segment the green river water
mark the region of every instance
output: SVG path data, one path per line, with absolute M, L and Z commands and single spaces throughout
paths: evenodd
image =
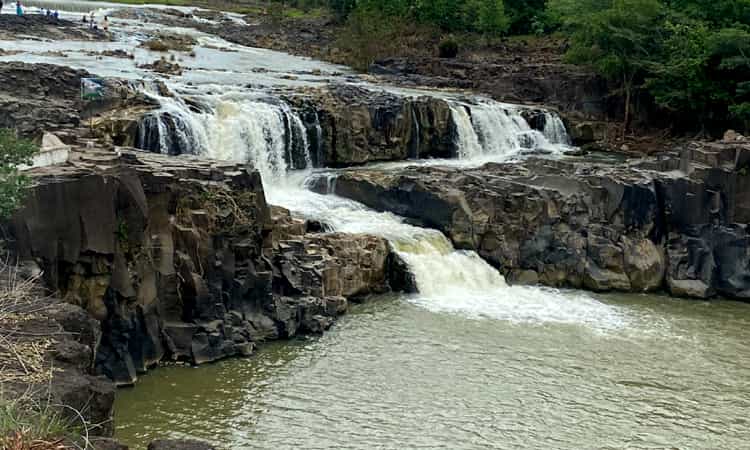
M 158 437 L 200 438 L 234 449 L 543 449 L 735 449 L 750 448 L 750 305 L 731 302 L 696 302 L 652 296 L 623 295 L 596 297 L 616 312 L 616 321 L 608 316 L 600 326 L 590 321 L 580 324 L 516 322 L 430 310 L 398 296 L 376 298 L 355 307 L 324 336 L 266 345 L 252 358 L 230 360 L 198 368 L 180 367 L 159 368 L 143 377 L 135 388 L 119 390 L 116 406 L 117 436 L 138 450 Z

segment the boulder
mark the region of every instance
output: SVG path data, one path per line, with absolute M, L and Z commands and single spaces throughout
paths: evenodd
M 216 450 L 218 448 L 206 442 L 194 440 L 180 439 L 160 439 L 150 442 L 147 448 L 149 450 Z

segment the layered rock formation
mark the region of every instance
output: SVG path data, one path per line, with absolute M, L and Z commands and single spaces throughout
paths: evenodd
M 351 198 L 379 210 L 385 210 L 417 220 L 427 226 L 442 230 L 458 248 L 475 250 L 514 281 L 583 288 L 600 291 L 617 290 L 639 292 L 667 288 L 673 295 L 705 298 L 718 294 L 738 298 L 750 298 L 750 247 L 747 234 L 747 167 L 750 148 L 747 144 L 718 144 L 684 150 L 684 158 L 675 157 L 616 166 L 589 162 L 559 161 L 532 158 L 520 164 L 491 164 L 475 169 L 416 167 L 390 172 L 361 170 L 343 172 L 333 184 L 321 178 L 315 189 L 325 191 L 332 185 L 336 194 Z M 690 174 L 677 170 L 681 163 Z
M 135 128 L 129 129 L 145 112 L 155 108 L 157 104 L 142 93 L 137 83 L 113 79 L 106 80 L 104 98 L 87 104 L 81 100 L 81 79 L 93 77 L 89 72 L 48 64 L 30 64 L 18 62 L 6 62 L 0 66 L 0 128 L 16 129 L 23 136 L 40 137 L 43 131 L 56 131 L 67 142 L 81 134 L 77 129 L 91 115 L 101 116 L 97 121 L 97 137 L 108 137 L 118 145 L 132 144 Z M 164 85 L 156 84 L 153 88 L 164 93 Z
M 334 318 L 346 310 L 347 298 L 389 290 L 389 249 L 385 241 L 372 237 L 306 233 L 306 225 L 294 227 L 294 220 L 278 213 L 276 231 L 258 173 L 241 165 L 128 153 L 86 153 L 77 155 L 74 164 L 33 171 L 35 186 L 24 207 L 14 219 L 13 228 L 19 258 L 39 262 L 49 286 L 60 293 L 67 302 L 80 306 L 101 323 L 102 337 L 95 354 L 95 370 L 121 384 L 130 384 L 148 368 L 167 358 L 198 364 L 234 355 L 249 355 L 257 342 L 325 330 Z
M 333 85 L 328 88 L 312 91 L 302 97 L 293 97 L 289 100 L 296 105 L 308 131 L 311 148 L 316 150 L 313 154 L 313 161 L 317 167 L 338 167 L 362 164 L 370 162 L 402 160 L 410 158 L 456 157 L 455 128 L 448 103 L 443 100 L 428 97 L 410 98 L 399 96 L 382 91 L 374 91 L 347 85 Z

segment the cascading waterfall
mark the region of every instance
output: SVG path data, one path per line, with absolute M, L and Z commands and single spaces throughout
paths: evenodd
M 159 140 L 146 136 L 141 140 L 157 141 L 163 150 L 174 144 L 160 139 L 164 133 L 181 130 L 185 137 L 171 140 L 190 141 L 189 151 L 214 159 L 252 162 L 263 178 L 268 199 L 272 203 L 288 208 L 296 214 L 325 223 L 335 231 L 353 233 L 367 233 L 387 238 L 414 274 L 420 293 L 409 300 L 431 310 L 454 312 L 476 317 L 484 316 L 513 321 L 591 322 L 601 325 L 603 316 L 611 316 L 613 325 L 619 320 L 614 309 L 583 296 L 571 302 L 570 297 L 550 290 L 508 286 L 502 275 L 473 251 L 456 251 L 450 242 L 441 232 L 409 225 L 393 214 L 375 212 L 358 203 L 332 195 L 320 195 L 303 188 L 301 180 L 308 174 L 289 170 L 311 168 L 310 142 L 304 122 L 285 104 L 267 99 L 205 96 L 202 108 L 174 98 L 162 99 L 163 108 L 148 120 L 156 123 L 143 127 L 159 135 Z M 488 154 L 506 154 L 549 144 L 542 133 L 531 129 L 518 111 L 496 104 L 471 105 L 471 117 L 468 106 L 453 104 L 453 110 L 462 158 L 473 158 Z M 336 175 L 327 177 L 326 184 L 330 192 L 335 192 Z M 176 130 L 169 129 L 169 119 Z
M 159 96 L 153 93 L 148 94 L 160 100 L 161 108 L 143 118 L 139 125 L 136 147 L 166 154 L 196 154 L 219 160 L 246 161 L 252 162 L 267 183 L 283 179 L 287 171 L 311 168 L 313 163 L 309 150 L 310 145 L 305 126 L 299 116 L 285 103 L 258 98 L 242 99 L 206 96 L 200 108 L 192 107 L 180 98 Z
M 451 113 L 453 121 L 456 127 L 456 142 L 458 157 L 461 159 L 472 159 L 481 156 L 484 152 L 477 135 L 466 107 L 462 105 L 451 104 Z
M 408 300 L 429 310 L 458 313 L 473 318 L 488 317 L 516 322 L 589 323 L 598 327 L 608 328 L 621 326 L 624 320 L 615 309 L 582 295 L 573 296 L 548 289 L 507 285 L 502 275 L 473 251 L 458 251 L 441 232 L 408 224 L 395 214 L 376 212 L 356 202 L 333 195 L 320 195 L 306 189 L 282 188 L 272 187 L 267 193 L 270 203 L 284 206 L 300 216 L 321 221 L 337 232 L 371 234 L 386 238 L 414 274 L 419 292 Z M 336 174 L 321 174 L 330 193 L 335 192 Z
M 563 121 L 558 115 L 548 112 L 544 112 L 544 126 L 543 133 L 546 139 L 551 143 L 567 146 L 571 146 L 571 139 Z
M 456 142 L 459 158 L 463 159 L 492 158 L 510 158 L 529 151 L 542 150 L 548 153 L 558 153 L 562 151 L 561 145 L 569 145 L 569 139 L 562 120 L 555 114 L 545 112 L 545 130 L 541 131 L 533 129 L 522 115 L 520 108 L 491 101 L 484 101 L 469 105 L 456 102 L 451 103 L 451 115 L 456 128 Z

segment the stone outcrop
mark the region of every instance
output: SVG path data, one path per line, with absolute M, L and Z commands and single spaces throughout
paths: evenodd
M 51 65 L 8 62 L 0 65 L 0 86 L 4 87 L 0 92 L 0 128 L 15 128 L 23 135 L 33 135 L 42 130 L 54 130 L 67 127 L 72 128 L 80 123 L 80 112 L 83 107 L 80 97 L 80 78 L 88 76 L 88 72 Z
M 389 172 L 361 170 L 343 172 L 334 183 L 321 179 L 315 188 L 322 192 L 332 185 L 336 194 L 351 198 L 377 209 L 390 211 L 419 221 L 426 226 L 441 230 L 460 248 L 474 250 L 514 281 L 583 288 L 599 291 L 617 290 L 639 292 L 667 288 L 673 295 L 705 298 L 718 294 L 735 298 L 750 298 L 750 247 L 746 227 L 749 220 L 747 196 L 750 180 L 747 169 L 750 147 L 746 144 L 712 144 L 685 149 L 681 154 L 617 166 L 571 160 L 557 161 L 531 158 L 520 164 L 489 164 L 477 169 L 415 167 Z M 688 173 L 677 170 L 682 164 Z
M 13 289 L 24 289 L 20 287 L 12 287 L 7 291 L 5 284 L 2 291 L 6 298 L 15 298 L 16 302 L 12 306 L 6 301 L 0 313 L 2 345 L 0 352 L 1 379 L 3 388 L 2 394 L 5 400 L 17 400 L 25 407 L 33 408 L 37 405 L 52 409 L 59 409 L 59 414 L 75 425 L 81 424 L 81 420 L 87 421 L 89 435 L 107 437 L 113 434 L 112 412 L 115 393 L 114 384 L 105 377 L 91 375 L 95 353 L 101 338 L 101 328 L 99 322 L 90 317 L 86 311 L 77 306 L 46 296 L 42 288 L 29 297 L 13 296 Z M 15 273 L 5 266 L 1 276 L 3 284 L 10 279 L 20 284 L 34 282 L 34 278 L 29 279 L 26 274 Z M 33 266 L 38 274 L 39 268 L 33 264 L 24 264 Z
M 216 447 L 206 442 L 194 440 L 179 440 L 162 439 L 151 442 L 148 446 L 147 450 L 216 450 Z
M 102 337 L 95 353 L 95 369 L 121 385 L 134 383 L 138 375 L 162 360 L 178 360 L 198 364 L 236 355 L 250 355 L 258 342 L 325 330 L 346 308 L 348 299 L 388 290 L 391 258 L 387 242 L 373 237 L 307 233 L 307 224 L 295 228 L 293 218 L 279 219 L 279 231 L 275 231 L 258 172 L 241 165 L 167 157 L 125 151 L 121 154 L 87 152 L 75 155 L 70 165 L 32 171 L 35 185 L 23 209 L 14 217 L 13 228 L 19 258 L 38 261 L 48 285 L 70 303 L 78 305 L 101 323 Z
M 349 85 L 332 85 L 327 88 L 308 92 L 304 96 L 292 97 L 289 101 L 295 104 L 307 128 L 315 165 L 319 167 L 337 167 L 363 164 L 369 162 L 403 160 L 410 158 L 451 157 L 456 155 L 455 138 L 455 128 L 448 103 L 441 99 L 425 97 L 411 98 L 399 96 L 382 91 L 373 91 Z
M 138 83 L 114 79 L 105 80 L 104 98 L 88 104 L 80 99 L 81 79 L 94 76 L 85 71 L 47 64 L 30 64 L 18 62 L 8 62 L 0 65 L 0 128 L 14 128 L 22 135 L 30 137 L 40 137 L 44 131 L 54 131 L 66 141 L 73 140 L 67 134 L 75 135 L 79 126 L 89 125 L 85 119 L 92 115 L 102 116 L 97 119 L 96 137 L 112 136 L 116 144 L 125 145 L 135 134 L 132 117 L 140 117 L 146 112 L 158 106 L 155 101 L 145 96 L 138 88 Z M 161 93 L 165 93 L 165 87 L 157 83 L 152 87 Z M 133 126 L 132 130 L 122 130 L 129 126 Z

